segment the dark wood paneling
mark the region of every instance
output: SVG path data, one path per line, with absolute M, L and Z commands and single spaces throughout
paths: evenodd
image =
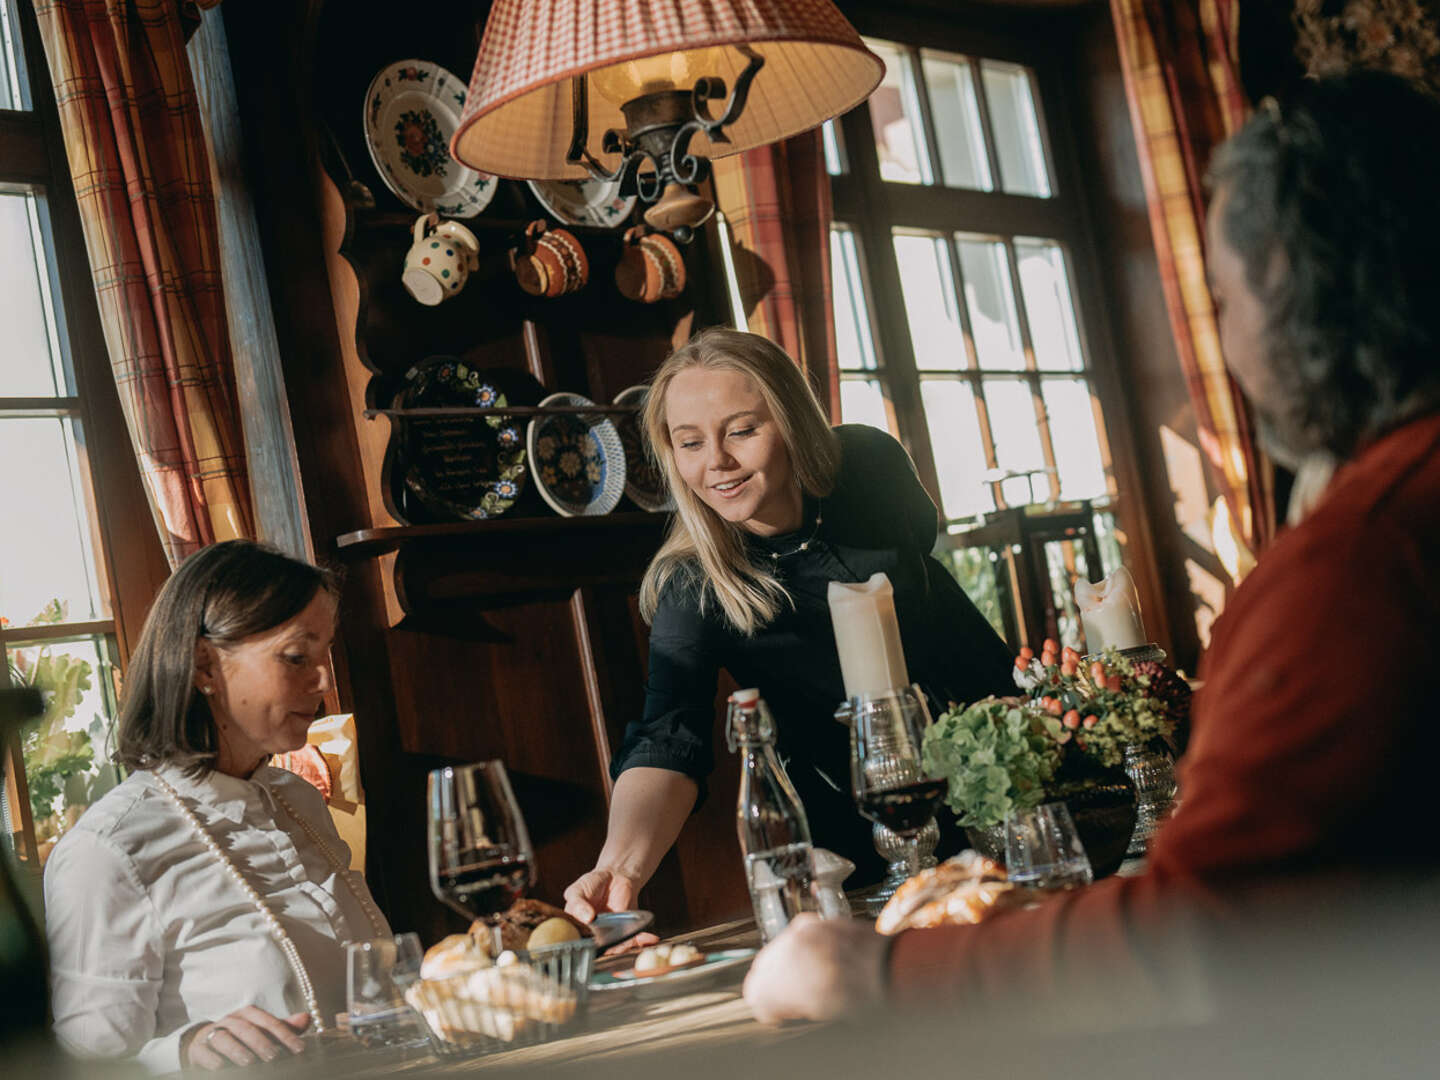
M 649 376 L 679 332 L 717 320 L 725 295 L 706 270 L 716 260 L 709 229 L 685 252 L 691 283 L 680 300 L 649 306 L 623 301 L 610 278 L 622 244 L 619 231 L 576 229 L 591 262 L 591 282 L 577 294 L 548 302 L 522 294 L 506 266 L 506 252 L 529 219 L 545 216 L 527 186 L 504 180 L 487 212 L 466 222 L 481 240 L 481 265 L 461 293 L 437 308 L 423 308 L 405 294 L 398 277 L 416 216 L 383 186 L 363 143 L 359 109 L 373 73 L 398 57 L 421 56 L 468 76 L 487 4 L 412 3 L 401 20 L 383 0 L 325 4 L 317 0 L 276 0 L 271 4 L 225 6 L 249 173 L 257 206 L 311 532 L 323 552 L 342 534 L 363 533 L 342 551 L 350 569 L 335 660 L 343 699 L 355 711 L 370 815 L 368 875 L 394 925 L 433 938 L 457 922 L 428 895 L 423 794 L 427 770 L 445 763 L 500 756 L 507 762 L 537 847 L 538 895 L 557 901 L 568 882 L 593 865 L 605 833 L 609 759 L 643 700 L 645 634 L 634 613 L 634 592 L 664 521 L 628 512 L 607 523 L 557 523 L 534 498 L 492 530 L 441 530 L 415 545 L 386 531 L 365 476 L 379 477 L 382 443 L 359 414 L 352 391 L 369 407 L 387 407 L 408 368 L 426 355 L 456 355 L 475 365 L 528 370 L 553 390 L 576 390 L 602 401 Z M 733 834 L 733 787 L 712 797 L 645 894 L 670 930 L 745 905 L 737 851 L 728 863 L 715 847 Z M 352 176 L 375 194 L 373 210 L 340 204 Z M 337 239 L 347 279 L 331 287 Z

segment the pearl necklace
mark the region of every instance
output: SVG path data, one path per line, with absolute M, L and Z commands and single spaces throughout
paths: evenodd
M 773 564 L 778 564 L 779 560 L 807 551 L 817 536 L 823 521 L 823 499 L 817 503 L 817 517 L 809 537 L 792 550 L 784 552 L 768 552 Z
M 151 776 L 158 788 L 172 801 L 205 846 L 260 913 L 272 937 L 290 965 L 311 1018 L 314 1032 L 323 1033 L 326 1028 L 312 981 L 294 943 L 269 904 L 249 882 L 192 810 L 183 801 L 173 786 L 157 773 L 151 772 Z M 346 885 L 371 923 L 377 937 L 387 936 L 387 930 L 372 902 L 356 888 L 351 878 L 348 865 L 343 865 L 315 829 L 295 812 L 286 799 L 276 791 L 266 788 L 276 801 L 302 829 L 321 852 L 336 874 Z

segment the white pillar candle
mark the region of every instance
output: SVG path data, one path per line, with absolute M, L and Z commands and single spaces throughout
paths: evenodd
M 828 599 L 847 699 L 866 693 L 882 692 L 907 686 L 909 682 L 895 610 L 892 584 L 884 573 L 877 573 L 864 583 L 831 582 L 828 587 Z
M 1122 649 L 1143 645 L 1148 641 L 1145 631 L 1135 584 L 1129 570 L 1123 567 L 1097 583 L 1077 582 L 1074 590 L 1089 653 L 1096 654 L 1110 647 Z

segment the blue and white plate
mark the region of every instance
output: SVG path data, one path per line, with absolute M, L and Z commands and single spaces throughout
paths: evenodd
M 614 423 L 600 414 L 566 414 L 537 415 L 529 424 L 526 441 L 532 476 L 542 497 L 559 514 L 565 517 L 602 515 L 614 510 L 624 490 L 626 473 L 626 455 Z M 550 395 L 540 402 L 541 407 L 566 406 L 593 406 L 594 402 L 581 395 L 563 392 Z
M 675 510 L 675 503 L 669 491 L 662 471 L 646 451 L 646 443 L 639 412 L 616 415 L 615 424 L 626 453 L 627 471 L 625 490 L 632 501 L 643 510 L 650 512 L 666 512 Z M 626 388 L 614 399 L 614 404 L 643 406 L 650 388 L 643 384 Z
M 436 212 L 451 218 L 471 218 L 482 212 L 494 197 L 499 180 L 453 160 L 447 148 L 459 122 L 468 84 L 437 64 L 412 58 L 389 64 L 376 75 L 367 92 L 364 111 L 364 127 L 367 145 L 375 168 L 390 190 L 409 206 L 423 212 Z

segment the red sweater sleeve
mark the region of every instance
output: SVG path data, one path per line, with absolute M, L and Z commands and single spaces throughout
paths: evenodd
M 1163 976 L 1156 964 L 1183 917 L 1233 918 L 1239 888 L 1260 879 L 1376 859 L 1407 858 L 1407 839 L 1386 828 L 1418 809 L 1437 748 L 1424 679 L 1415 672 L 1425 637 L 1437 624 L 1436 588 L 1424 571 L 1435 563 L 1432 540 L 1363 509 L 1340 505 L 1282 538 L 1234 597 L 1215 632 L 1194 706 L 1194 736 L 1179 774 L 1182 804 L 1153 842 L 1148 873 L 1135 879 L 1111 879 L 1028 910 L 1006 913 L 982 925 L 908 931 L 895 942 L 891 961 L 892 989 L 900 1000 L 951 995 L 1060 992 L 1072 972 L 1124 981 L 1139 989 Z

